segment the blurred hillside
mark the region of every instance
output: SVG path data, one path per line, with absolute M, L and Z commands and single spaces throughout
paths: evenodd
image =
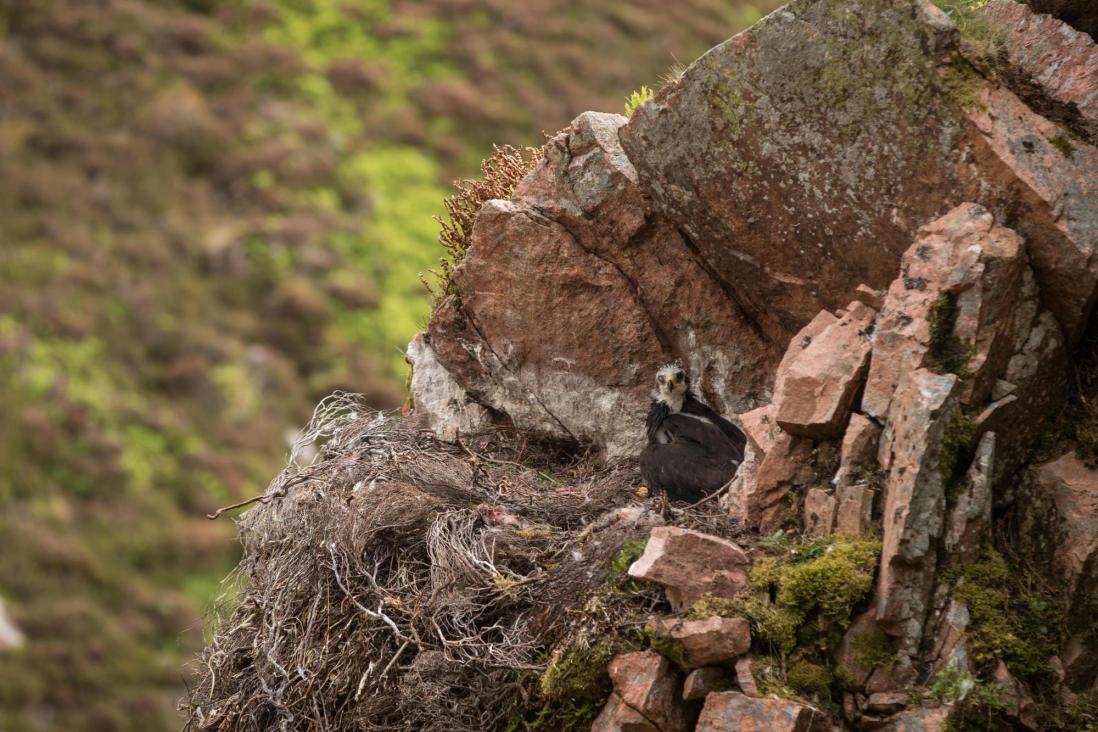
M 287 431 L 306 420 L 315 400 L 336 387 L 363 392 L 381 408 L 400 404 L 405 374 L 401 350 L 429 310 L 416 274 L 438 260 L 434 221 L 452 178 L 472 174 L 493 143 L 535 144 L 585 109 L 619 110 L 631 89 L 658 81 L 678 59 L 689 61 L 777 4 L 708 0 L 608 2 L 423 0 L 0 0 L 0 593 L 29 641 L 22 651 L 0 654 L 0 730 L 150 730 L 178 728 L 174 707 L 185 683 L 180 668 L 201 642 L 200 612 L 217 594 L 217 580 L 236 562 L 231 521 L 207 522 L 202 514 L 260 490 L 284 459 Z

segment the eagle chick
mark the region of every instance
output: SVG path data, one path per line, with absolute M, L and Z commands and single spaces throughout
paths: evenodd
M 676 364 L 660 368 L 656 376 L 656 388 L 646 421 L 648 444 L 640 456 L 641 476 L 651 490 L 665 492 L 670 500 L 696 502 L 717 491 L 733 477 L 744 457 L 747 437 L 732 423 L 718 414 L 693 393 L 684 369 Z

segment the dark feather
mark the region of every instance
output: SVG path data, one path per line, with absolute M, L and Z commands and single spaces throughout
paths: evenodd
M 651 490 L 666 492 L 670 500 L 695 502 L 719 489 L 733 477 L 742 459 L 742 451 L 715 425 L 708 421 L 684 414 L 668 414 L 656 427 L 667 432 L 672 439 L 668 444 L 652 441 L 640 455 L 641 475 Z
M 737 426 L 727 419 L 721 416 L 714 410 L 696 397 L 692 391 L 688 391 L 684 400 L 682 412 L 706 418 L 719 428 L 724 435 L 735 445 L 738 451 L 738 460 L 742 461 L 746 447 L 747 437 Z
M 646 420 L 646 433 L 649 443 L 653 443 L 657 441 L 657 433 L 662 422 L 670 413 L 670 407 L 664 402 L 657 400 L 652 400 Z

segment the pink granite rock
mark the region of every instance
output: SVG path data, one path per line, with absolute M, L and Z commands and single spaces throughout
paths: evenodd
M 953 374 L 940 375 L 921 369 L 905 373 L 892 399 L 888 423 L 882 442 L 882 451 L 887 450 L 890 469 L 885 491 L 883 541 L 877 599 L 877 619 L 886 630 L 900 639 L 901 649 L 914 654 L 920 644 L 936 572 L 938 540 L 942 534 L 946 507 L 945 489 L 939 462 L 943 434 L 952 412 L 958 408 L 959 379 Z
M 654 635 L 672 641 L 677 656 L 674 660 L 688 669 L 714 665 L 731 661 L 749 651 L 751 640 L 749 622 L 742 618 L 724 618 L 715 616 L 699 620 L 690 620 L 674 618 L 660 618 L 650 622 L 647 627 Z
M 686 732 L 688 724 L 680 702 L 680 678 L 667 659 L 649 650 L 619 655 L 610 662 L 609 673 L 614 684 L 614 692 L 592 727 L 592 732 Z
M 835 484 L 840 487 L 865 479 L 865 474 L 876 470 L 877 466 L 878 445 L 882 429 L 874 422 L 860 413 L 852 413 L 843 437 L 840 458 L 840 465 L 834 479 Z
M 791 434 L 819 440 L 840 437 L 846 424 L 854 398 L 861 385 L 872 346 L 870 339 L 877 311 L 857 301 L 850 305 L 846 314 L 817 333 L 804 348 L 795 338 L 789 347 L 796 355 L 784 358 L 775 379 L 774 403 L 778 425 Z
M 924 227 L 901 261 L 901 276 L 891 284 L 877 324 L 877 332 L 862 407 L 867 414 L 883 421 L 887 416 L 892 396 L 902 376 L 920 367 L 961 372 L 967 375 L 960 399 L 967 404 L 982 404 L 1005 369 L 1012 354 L 1012 329 L 1013 317 L 1026 266 L 1023 241 L 1017 233 L 997 224 L 991 214 L 981 206 L 969 203 L 960 205 Z
M 835 526 L 836 507 L 837 502 L 834 494 L 822 488 L 812 488 L 807 491 L 804 504 L 803 530 L 806 536 L 812 538 L 818 538 L 832 534 Z
M 687 609 L 706 593 L 722 598 L 734 599 L 748 584 L 749 560 L 741 548 L 731 541 L 699 532 L 676 527 L 655 527 L 652 531 L 644 553 L 628 570 L 630 576 L 663 585 L 670 604 L 677 610 Z
M 695 728 L 696 732 L 829 732 L 831 725 L 828 715 L 812 706 L 788 700 L 770 698 L 766 699 L 752 698 L 737 691 L 710 694 L 707 698 L 700 717 Z
M 1075 29 L 1058 19 L 1032 10 L 1026 4 L 1005 0 L 992 0 L 979 11 L 1002 44 L 1010 69 L 1027 82 L 1021 92 L 1024 98 L 1036 101 L 1035 108 L 1059 107 L 1054 115 L 1094 143 L 1098 141 L 1098 46 L 1092 37 Z M 1065 138 L 1070 145 L 1070 137 L 1065 134 Z

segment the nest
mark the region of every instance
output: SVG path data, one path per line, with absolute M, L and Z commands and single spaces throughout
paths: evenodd
M 183 704 L 188 730 L 492 730 L 522 717 L 551 650 L 577 634 L 605 633 L 615 625 L 644 622 L 605 605 L 592 612 L 588 599 L 606 584 L 609 567 L 627 540 L 646 537 L 651 526 L 672 521 L 730 536 L 737 527 L 713 502 L 690 510 L 672 510 L 657 500 L 640 500 L 635 461 L 606 461 L 529 441 L 514 432 L 494 432 L 456 445 L 440 442 L 428 433 L 400 428 L 395 417 L 367 409 L 355 395 L 337 394 L 322 402 L 292 453 L 290 463 L 238 525 L 244 556 L 231 581 L 235 601 L 214 619 L 215 630 L 198 663 L 197 681 Z M 642 616 L 662 600 L 651 590 L 627 612 Z M 306 445 L 323 444 L 320 454 L 307 466 L 300 458 Z

